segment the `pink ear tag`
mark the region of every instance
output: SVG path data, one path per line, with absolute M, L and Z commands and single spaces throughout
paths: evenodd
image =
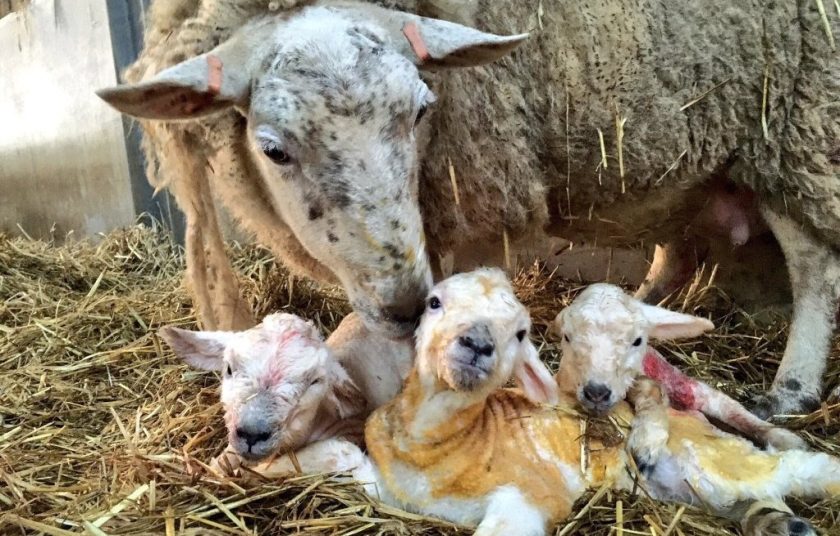
M 218 56 L 212 55 L 207 55 L 208 73 L 208 92 L 212 95 L 220 95 L 223 78 L 223 62 Z
M 403 26 L 402 31 L 411 46 L 412 49 L 418 58 L 420 63 L 423 63 L 431 58 L 428 48 L 423 40 L 418 27 L 416 23 L 412 22 L 408 22 Z

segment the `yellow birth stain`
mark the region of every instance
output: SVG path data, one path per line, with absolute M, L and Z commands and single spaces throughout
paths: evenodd
M 414 248 L 409 247 L 406 252 L 404 256 L 406 263 L 411 264 L 415 263 L 416 257 L 416 253 L 414 249 Z
M 419 440 L 406 434 L 416 410 L 421 397 L 417 396 L 417 377 L 412 375 L 402 395 L 373 414 L 366 425 L 366 437 L 370 452 L 391 492 L 398 496 L 403 495 L 397 466 L 408 467 L 423 474 L 429 484 L 431 498 L 439 500 L 480 497 L 505 484 L 513 484 L 555 521 L 568 515 L 577 496 L 570 490 L 558 462 L 573 468 L 579 467 L 580 443 L 576 418 L 562 416 L 552 410 L 545 410 L 529 402 L 518 390 L 504 389 L 493 393 L 485 402 L 464 409 Z
M 496 283 L 489 277 L 485 276 L 479 276 L 477 279 L 482 288 L 483 295 L 489 297 L 492 293 L 497 287 Z
M 716 433 L 710 424 L 691 415 L 672 412 L 670 418 L 669 450 L 676 454 L 686 452 L 686 444 L 691 446 L 703 471 L 712 476 L 732 482 L 749 482 L 764 481 L 778 469 L 779 457 L 771 453 L 756 450 L 753 445 L 741 438 Z

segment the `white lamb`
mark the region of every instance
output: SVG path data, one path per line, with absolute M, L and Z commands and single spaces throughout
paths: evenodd
M 394 397 L 411 367 L 413 350 L 409 341 L 395 342 L 370 334 L 355 314 L 349 315 L 326 342 L 311 323 L 291 314 L 271 314 L 257 326 L 243 332 L 191 331 L 170 327 L 161 328 L 160 334 L 178 356 L 196 368 L 222 371 L 221 399 L 224 406 L 229 442 L 228 448 L 212 465 L 217 469 L 228 473 L 243 464 L 264 476 L 279 476 L 297 471 L 293 461 L 286 453 L 292 451 L 302 471 L 311 472 L 348 470 L 358 465 L 361 454 L 354 444 L 361 444 L 364 421 L 371 410 Z
M 762 445 L 781 450 L 805 448 L 805 442 L 794 433 L 761 420 L 727 395 L 698 380 L 689 377 L 670 364 L 654 349 L 647 344 L 652 339 L 672 339 L 693 337 L 713 328 L 713 323 L 706 319 L 646 304 L 630 296 L 617 286 L 597 283 L 587 288 L 566 308 L 557 315 L 554 325 L 555 332 L 561 335 L 563 357 L 556 377 L 562 392 L 578 403 L 587 412 L 599 414 L 608 413 L 619 402 L 633 395 L 632 386 L 639 377 L 646 376 L 660 383 L 664 388 L 671 403 L 681 410 L 695 410 L 728 426 Z M 634 426 L 631 442 L 641 465 L 652 466 L 667 441 L 667 414 L 662 410 L 658 423 L 648 419 L 646 429 Z

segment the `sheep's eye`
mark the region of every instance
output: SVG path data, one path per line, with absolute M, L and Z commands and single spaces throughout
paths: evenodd
M 291 157 L 284 151 L 275 145 L 266 145 L 268 146 L 263 147 L 263 151 L 266 156 L 276 164 L 281 165 L 286 165 L 291 163 Z
M 570 339 L 568 335 L 566 334 L 564 334 L 564 338 L 565 342 L 570 343 Z
M 640 337 L 633 342 L 633 346 L 636 347 L 640 346 L 642 343 L 642 338 Z
M 524 339 L 527 333 L 524 329 L 519 331 L 516 333 L 516 337 L 520 343 L 521 342 L 524 340 Z
M 320 383 L 321 382 L 321 378 L 314 378 L 316 379 L 312 380 L 311 385 L 315 385 Z
M 424 105 L 419 108 L 417 115 L 415 119 L 415 126 L 417 126 L 425 114 L 427 110 L 428 106 Z
M 428 305 L 429 309 L 435 310 L 440 309 L 442 305 L 438 297 L 432 296 L 428 301 Z
M 229 377 L 232 376 L 233 370 L 232 372 L 232 368 L 230 364 L 226 364 L 225 369 L 225 375 Z

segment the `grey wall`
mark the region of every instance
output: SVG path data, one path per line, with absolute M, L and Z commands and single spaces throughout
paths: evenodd
M 80 235 L 89 235 L 133 222 L 135 217 L 122 119 L 94 95 L 94 89 L 116 83 L 107 6 L 102 0 L 34 0 L 27 7 L 0 19 L 0 199 L 0 231 L 16 232 L 18 224 L 32 236 L 47 237 L 52 227 L 60 237 L 71 231 Z

